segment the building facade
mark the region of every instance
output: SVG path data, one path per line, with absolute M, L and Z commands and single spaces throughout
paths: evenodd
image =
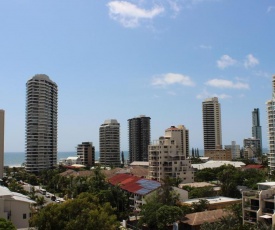
M 203 125 L 204 148 L 204 150 L 222 149 L 222 140 L 221 119 L 221 111 L 220 104 L 217 97 L 212 97 L 214 98 L 209 98 L 205 100 L 202 104 Z
M 258 183 L 258 190 L 253 190 L 243 191 L 242 195 L 242 199 L 243 223 L 246 224 L 255 224 L 258 222 L 265 222 L 265 223 L 268 227 L 272 227 L 269 229 L 273 229 L 275 225 L 275 212 L 274 214 L 275 206 L 275 188 L 274 190 L 275 183 L 273 182 L 261 182 L 263 183 Z
M 247 151 L 248 154 L 245 155 L 248 156 L 249 159 L 254 158 L 257 156 L 259 149 L 261 149 L 261 140 L 259 139 L 257 139 L 253 137 L 254 138 L 247 138 L 243 140 L 244 151 Z
M 148 177 L 151 179 L 160 181 L 166 177 L 179 178 L 184 183 L 190 183 L 194 181 L 194 172 L 191 166 L 191 161 L 187 159 L 187 151 L 189 151 L 189 136 L 188 130 L 182 125 L 177 127 L 173 126 L 165 130 L 165 136 L 160 137 L 159 140 L 153 142 L 149 147 L 149 173 Z
M 92 142 L 82 142 L 82 144 L 79 144 L 77 147 L 77 155 L 81 160 L 82 164 L 88 167 L 94 166 L 95 162 L 95 147 L 94 147 Z
M 151 139 L 151 133 L 150 122 L 151 118 L 143 115 L 141 115 L 141 116 L 130 119 L 128 119 L 128 124 L 129 146 L 129 163 L 136 161 L 148 161 L 148 147 L 150 143 Z
M 7 188 L 3 186 L 0 186 L 0 218 L 3 218 L 12 222 L 16 229 L 24 229 L 22 228 L 28 229 L 29 225 L 29 221 L 31 216 L 31 211 L 30 206 L 35 204 L 36 202 L 32 200 L 31 200 L 26 196 L 22 194 L 14 192 L 12 192 Z
M 275 75 L 273 76 L 272 85 L 272 99 L 267 101 L 266 103 L 267 107 L 267 120 L 268 138 L 268 145 L 269 149 L 268 160 L 268 166 L 269 166 L 271 171 L 273 171 L 275 168 L 275 128 L 274 130 L 275 124 Z
M 209 150 L 205 150 L 205 154 L 204 155 L 210 159 L 208 160 L 221 161 L 231 161 L 232 159 L 232 153 L 231 149 L 227 148 L 229 149 L 219 149 Z
M 3 178 L 4 170 L 4 132 L 5 116 L 5 111 L 0 109 L 0 178 Z
M 231 144 L 232 145 L 225 145 L 224 148 L 226 149 L 230 149 L 231 151 L 232 159 L 236 159 L 240 158 L 240 145 L 238 145 L 237 146 L 236 141 L 232 141 Z
M 27 94 L 26 103 L 26 171 L 35 173 L 45 169 L 51 168 L 57 164 L 57 138 L 58 94 L 58 85 L 50 79 L 47 75 L 42 74 L 38 74 L 28 81 L 26 85 Z
M 100 126 L 99 133 L 99 142 L 100 147 L 99 152 L 100 150 L 100 164 L 104 166 L 120 166 L 120 125 L 117 121 L 116 119 L 111 119 L 109 120 L 105 120 L 105 122 Z

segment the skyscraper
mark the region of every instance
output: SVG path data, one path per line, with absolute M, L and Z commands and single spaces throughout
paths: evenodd
M 134 161 L 148 161 L 148 146 L 150 143 L 151 134 L 150 133 L 151 129 L 150 128 L 150 122 L 151 118 L 143 115 L 139 115 L 141 116 L 133 118 L 128 120 L 129 144 L 129 161 L 130 163 Z
M 52 168 L 57 162 L 57 130 L 58 88 L 56 83 L 51 80 L 46 74 L 37 74 L 26 83 L 27 98 L 26 99 L 26 171 L 35 173 L 45 169 Z
M 99 148 L 100 154 L 100 163 L 105 166 L 120 166 L 120 124 L 118 123 L 116 119 L 111 119 L 109 120 L 105 120 L 105 122 L 100 126 L 99 133 L 99 140 L 100 150 Z
M 212 97 L 214 98 L 209 98 L 205 100 L 202 104 L 203 124 L 204 145 L 204 150 L 207 150 L 222 149 L 222 142 L 221 121 L 221 113 L 220 104 L 217 97 Z
M 173 126 L 165 130 L 165 136 L 160 137 L 159 140 L 155 141 L 149 145 L 149 178 L 154 179 L 160 181 L 166 177 L 178 178 L 182 180 L 182 183 L 187 183 L 194 182 L 194 172 L 191 166 L 191 161 L 187 157 L 187 152 L 189 152 L 189 134 L 188 130 L 182 125 L 177 127 Z
M 254 108 L 254 111 L 252 111 L 252 137 L 260 140 L 260 152 L 262 149 L 262 132 L 260 124 L 260 115 L 259 110 L 258 108 Z
M 95 147 L 94 147 L 92 142 L 82 142 L 82 144 L 78 144 L 77 149 L 77 155 L 81 160 L 82 164 L 89 167 L 93 166 L 95 163 Z
M 274 130 L 275 124 L 275 75 L 273 76 L 272 85 L 272 99 L 267 101 L 266 103 L 267 107 L 267 116 L 268 126 L 267 124 L 268 132 L 268 139 L 269 149 L 268 162 L 268 166 L 269 166 L 271 171 L 275 170 L 275 128 Z
M 5 118 L 4 120 L 5 115 L 5 111 L 0 109 L 0 178 L 3 178 L 4 170 L 4 124 Z

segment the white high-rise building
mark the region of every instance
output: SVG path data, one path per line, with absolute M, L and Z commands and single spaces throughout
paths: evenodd
M 100 153 L 100 164 L 104 165 L 105 166 L 120 166 L 120 125 L 117 121 L 116 119 L 112 119 L 108 120 L 104 120 L 106 121 L 100 126 L 99 133 L 99 139 L 100 145 L 99 149 Z
M 27 93 L 26 102 L 26 171 L 35 173 L 45 169 L 51 168 L 57 164 L 57 129 L 58 89 L 57 84 L 50 79 L 46 74 L 37 74 L 25 84 Z
M 205 100 L 202 104 L 203 125 L 204 145 L 204 150 L 207 150 L 222 149 L 222 141 L 221 120 L 221 113 L 220 104 L 217 97 L 212 97 L 214 98 L 209 98 Z
M 236 141 L 232 141 L 231 144 L 232 145 L 225 145 L 224 147 L 225 149 L 229 149 L 231 150 L 232 158 L 232 159 L 236 159 L 240 158 L 240 145 L 238 145 L 237 146 Z
M 268 132 L 268 141 L 269 147 L 268 162 L 268 166 L 269 166 L 271 171 L 275 170 L 275 75 L 273 76 L 272 85 L 272 99 L 267 101 L 266 103 L 267 107 L 267 120 L 268 126 L 267 124 Z
M 4 170 L 4 131 L 5 115 L 5 111 L 0 109 L 0 178 L 3 178 Z
M 159 140 L 153 142 L 149 147 L 149 178 L 154 179 L 159 181 L 165 177 L 178 178 L 184 183 L 189 183 L 194 181 L 194 172 L 191 166 L 191 161 L 187 159 L 187 155 L 189 151 L 189 134 L 188 130 L 182 125 L 177 127 L 173 126 L 165 130 L 165 136 L 160 137 Z

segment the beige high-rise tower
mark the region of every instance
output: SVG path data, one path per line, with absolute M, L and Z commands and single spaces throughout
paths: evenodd
M 0 178 L 3 178 L 4 168 L 4 120 L 5 120 L 4 118 L 5 114 L 4 110 L 1 110 L 0 108 Z
M 182 183 L 189 183 L 194 182 L 194 171 L 191 166 L 191 160 L 186 158 L 189 151 L 189 131 L 182 124 L 177 127 L 173 126 L 165 130 L 165 136 L 161 137 L 148 146 L 149 154 L 149 173 L 148 178 L 160 181 L 167 177 L 182 179 Z
M 204 150 L 207 150 L 222 149 L 222 141 L 221 120 L 221 113 L 220 104 L 217 97 L 212 97 L 214 98 L 209 98 L 205 100 L 202 104 L 203 125 L 204 145 Z

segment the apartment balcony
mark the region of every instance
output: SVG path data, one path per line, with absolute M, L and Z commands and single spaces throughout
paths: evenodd
M 261 191 L 244 191 L 243 193 L 243 197 L 251 199 L 259 199 L 259 195 Z
M 248 223 L 255 224 L 257 223 L 257 218 L 255 217 L 245 216 L 244 219 L 244 221 Z
M 245 205 L 244 208 L 246 211 L 250 211 L 257 212 L 259 210 L 259 206 L 257 205 L 258 206 L 250 205 Z
M 172 172 L 172 168 L 165 167 L 163 171 L 166 172 Z

